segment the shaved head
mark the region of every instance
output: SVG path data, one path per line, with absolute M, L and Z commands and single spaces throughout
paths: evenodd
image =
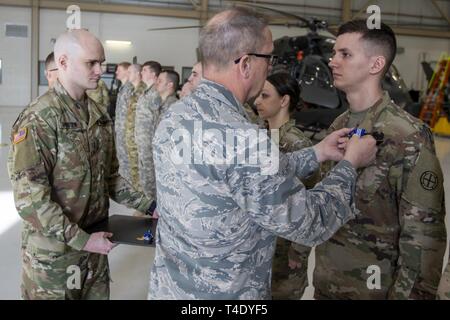
M 60 35 L 56 40 L 54 48 L 55 60 L 58 70 L 58 78 L 66 90 L 68 90 L 72 97 L 78 98 L 84 96 L 85 90 L 96 88 L 102 72 L 101 64 L 105 61 L 104 49 L 100 41 L 92 34 L 88 31 L 83 29 L 77 29 L 75 30 L 69 30 Z
M 101 48 L 101 51 L 103 51 L 103 47 L 100 41 L 92 34 L 88 31 L 83 29 L 76 29 L 72 30 L 69 30 L 60 35 L 57 39 L 55 43 L 54 48 L 55 60 L 58 60 L 63 54 L 70 56 L 76 55 L 80 53 L 84 48 L 88 48 L 92 47 L 97 49 Z

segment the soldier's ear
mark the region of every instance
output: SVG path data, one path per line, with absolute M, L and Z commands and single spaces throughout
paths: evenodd
M 65 54 L 63 54 L 57 59 L 58 69 L 62 70 L 66 70 L 68 65 L 68 56 Z
M 380 55 L 378 56 L 373 56 L 371 60 L 370 73 L 371 74 L 377 74 L 383 71 L 386 64 L 386 59 L 384 56 Z
M 243 55 L 238 64 L 239 66 L 240 73 L 243 75 L 245 79 L 248 79 L 250 76 L 250 60 L 248 55 Z
M 287 94 L 283 96 L 281 100 L 281 107 L 289 107 L 290 101 L 290 96 Z

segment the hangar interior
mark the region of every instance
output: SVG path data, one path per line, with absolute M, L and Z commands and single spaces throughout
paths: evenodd
M 446 0 L 268 0 L 237 1 L 217 0 L 106 0 L 72 1 L 40 0 L 0 0 L 0 201 L 2 208 L 0 219 L 0 299 L 19 299 L 21 266 L 20 249 L 21 222 L 14 205 L 12 190 L 6 166 L 10 140 L 11 127 L 18 114 L 33 100 L 47 91 L 48 87 L 44 75 L 44 60 L 52 50 L 56 39 L 67 27 L 74 17 L 74 5 L 79 8 L 81 27 L 89 30 L 103 43 L 106 57 L 104 80 L 108 84 L 114 74 L 107 72 L 107 64 L 116 64 L 122 61 L 135 61 L 139 63 L 149 60 L 159 61 L 163 67 L 176 70 L 181 76 L 181 82 L 185 81 L 197 59 L 197 51 L 200 27 L 217 12 L 233 4 L 265 7 L 270 9 L 257 9 L 269 17 L 274 40 L 286 36 L 290 37 L 303 36 L 310 32 L 304 27 L 298 27 L 299 21 L 293 15 L 326 21 L 330 30 L 336 30 L 338 25 L 353 18 L 366 18 L 374 13 L 366 10 L 372 6 L 379 6 L 382 21 L 392 27 L 397 36 L 398 48 L 394 63 L 409 93 L 417 97 L 417 103 L 420 107 L 427 95 L 429 77 L 424 70 L 423 62 L 427 63 L 431 70 L 435 70 L 442 56 L 450 54 L 450 1 Z M 112 299 L 146 299 L 148 287 L 149 271 L 154 255 L 154 248 L 119 245 L 110 255 Z M 436 149 L 445 177 L 444 184 L 447 203 L 447 230 L 449 225 L 450 163 L 450 131 L 448 136 L 444 133 L 435 136 Z M 111 201 L 110 214 L 132 214 L 131 210 Z M 312 299 L 314 288 L 310 284 L 302 299 Z M 309 260 L 308 276 L 311 280 L 314 263 L 313 253 Z M 448 113 L 450 94 L 447 83 L 446 100 Z M 322 34 L 331 35 L 327 30 L 318 30 Z M 290 13 L 285 15 L 278 11 Z

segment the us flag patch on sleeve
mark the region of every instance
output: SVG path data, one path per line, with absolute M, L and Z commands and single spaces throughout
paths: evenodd
M 14 136 L 13 143 L 16 144 L 20 143 L 21 141 L 25 140 L 25 139 L 27 135 L 27 128 L 21 128 Z

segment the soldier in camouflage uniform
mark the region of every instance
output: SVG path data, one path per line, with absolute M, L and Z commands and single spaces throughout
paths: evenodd
M 119 163 L 119 173 L 129 181 L 131 181 L 129 167 L 129 162 L 126 145 L 125 129 L 126 123 L 127 105 L 133 89 L 132 83 L 128 81 L 128 69 L 131 64 L 127 62 L 120 62 L 116 71 L 116 78 L 121 81 L 121 86 L 117 95 L 115 114 L 115 123 L 114 125 L 116 141 L 117 156 Z
M 296 80 L 286 73 L 277 73 L 269 76 L 264 85 L 263 89 L 255 101 L 255 105 L 262 120 L 267 121 L 268 129 L 279 129 L 279 150 L 284 153 L 294 152 L 312 146 L 310 139 L 305 136 L 304 133 L 295 126 L 295 120 L 290 119 L 290 115 L 296 110 L 299 102 L 300 90 Z M 309 251 L 310 247 L 304 247 L 309 250 L 301 250 L 300 253 L 292 248 L 289 240 L 278 237 L 273 261 L 272 272 L 272 297 L 275 299 L 288 299 L 297 300 L 301 298 L 305 289 L 308 285 L 307 272 Z M 308 179 L 302 181 L 306 188 L 312 188 L 320 179 L 320 169 L 317 173 Z
M 153 145 L 156 177 L 159 219 L 156 240 L 155 259 L 151 274 L 149 299 L 270 299 L 271 264 L 277 235 L 310 246 L 325 241 L 343 224 L 355 215 L 352 192 L 356 176 L 355 168 L 371 162 L 376 154 L 375 140 L 371 137 L 347 139 L 348 129 L 333 133 L 315 146 L 278 157 L 277 148 L 263 131 L 256 140 L 249 136 L 258 131 L 258 127 L 250 123 L 242 106 L 243 102 L 256 96 L 262 88 L 270 66 L 273 61 L 270 54 L 273 49 L 272 36 L 266 20 L 248 9 L 234 8 L 215 15 L 201 31 L 200 45 L 204 74 L 204 79 L 193 93 L 171 106 L 163 116 L 156 131 Z M 319 168 L 319 161 L 341 160 L 329 176 L 309 192 L 296 177 L 307 178 Z M 260 145 L 271 143 L 272 157 L 253 161 L 257 139 Z M 268 57 L 255 56 L 247 52 L 257 52 Z M 235 148 L 235 139 L 243 148 Z M 224 145 L 225 135 L 231 141 Z M 230 45 L 239 43 L 239 49 Z M 246 154 L 248 161 L 241 161 Z M 345 144 L 345 155 L 342 150 Z
M 107 112 L 110 104 L 109 91 L 104 81 L 100 79 L 98 83 L 98 85 L 96 89 L 92 90 L 87 90 L 86 95 L 87 93 L 88 97 L 95 101 L 97 105 L 103 108 L 104 108 Z
M 380 29 L 368 29 L 365 20 L 355 20 L 341 26 L 334 49 L 336 53 L 330 63 L 333 72 L 335 86 L 346 93 L 350 109 L 335 120 L 331 126 L 330 131 L 345 127 L 356 127 L 364 129 L 369 133 L 378 132 L 379 150 L 374 164 L 358 172 L 355 201 L 361 215 L 341 228 L 330 240 L 316 248 L 316 263 L 314 275 L 315 298 L 320 299 L 434 299 L 441 273 L 446 241 L 444 221 L 445 209 L 442 171 L 435 153 L 433 137 L 428 126 L 410 115 L 393 103 L 388 93 L 382 91 L 381 80 L 394 58 L 396 50 L 395 35 L 389 27 L 382 23 Z
M 149 92 L 148 97 L 142 103 L 144 107 L 140 109 L 140 114 L 136 116 L 136 120 L 137 124 L 135 132 L 135 138 L 138 143 L 139 170 L 140 182 L 144 192 L 149 199 L 156 201 L 156 187 L 153 157 L 153 139 L 155 130 L 159 123 L 161 116 L 177 99 L 175 93 L 178 85 L 179 77 L 177 73 L 173 71 L 162 71 L 159 75 L 153 89 Z
M 153 61 L 149 61 L 143 64 L 142 73 L 142 79 L 147 87 L 143 94 L 139 99 L 137 104 L 136 113 L 135 140 L 136 140 L 138 155 L 138 168 L 140 184 L 145 195 L 154 202 L 156 199 L 156 189 L 154 177 L 154 172 L 152 148 L 152 138 L 154 134 L 154 126 L 152 122 L 154 117 L 153 114 L 157 112 L 161 103 L 161 99 L 156 89 L 155 84 L 161 71 L 161 65 L 157 62 Z
M 158 117 L 159 118 L 164 114 L 172 104 L 176 102 L 177 100 L 176 94 L 179 83 L 180 78 L 178 73 L 174 71 L 170 70 L 163 70 L 159 76 L 156 85 L 156 89 L 161 99 L 161 103 L 158 109 Z M 158 123 L 160 122 L 158 118 L 156 122 L 155 129 L 156 129 Z
M 46 57 L 45 64 L 45 76 L 47 80 L 49 89 L 52 89 L 54 85 L 56 82 L 58 73 L 58 69 L 55 62 L 54 57 L 54 53 L 52 52 Z
M 127 108 L 125 128 L 125 136 L 126 146 L 129 163 L 130 181 L 134 188 L 141 191 L 142 190 L 139 179 L 138 158 L 137 144 L 135 138 L 136 113 L 137 103 L 139 99 L 145 91 L 146 87 L 145 83 L 141 81 L 141 66 L 137 64 L 134 64 L 129 67 L 129 80 L 133 85 L 133 90 L 127 102 Z
M 22 237 L 23 270 L 22 295 L 23 299 L 109 299 L 109 271 L 107 255 L 114 246 L 107 238 L 112 234 L 102 232 L 87 234 L 87 229 L 108 216 L 109 198 L 144 212 L 149 209 L 150 203 L 143 194 L 134 191 L 129 184 L 118 175 L 118 165 L 115 153 L 112 122 L 105 110 L 85 95 L 85 89 L 95 89 L 101 72 L 101 63 L 105 60 L 102 44 L 86 30 L 73 30 L 60 35 L 55 44 L 55 55 L 59 70 L 58 81 L 54 87 L 29 105 L 19 116 L 12 128 L 12 144 L 8 159 L 8 171 L 13 187 L 16 207 L 24 222 Z
M 186 83 L 184 84 L 180 94 L 180 98 L 181 98 L 188 95 L 197 88 L 202 78 L 202 66 L 200 62 L 198 62 L 193 66 L 192 71 Z
M 437 298 L 441 300 L 450 300 L 450 258 L 441 278 L 438 289 L 438 293 Z

